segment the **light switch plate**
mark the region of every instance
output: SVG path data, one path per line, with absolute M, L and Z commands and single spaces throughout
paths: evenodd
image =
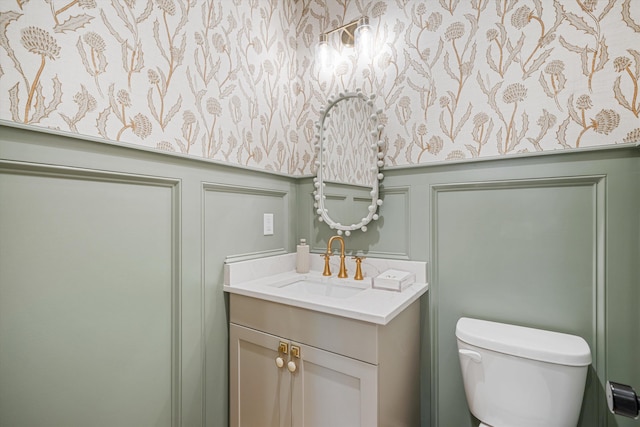
M 274 214 L 272 213 L 264 213 L 263 220 L 263 234 L 266 236 L 275 234 L 274 233 Z

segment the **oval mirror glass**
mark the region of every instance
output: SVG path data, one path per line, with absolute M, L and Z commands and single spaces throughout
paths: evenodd
M 382 146 L 380 136 L 383 126 L 377 121 L 381 110 L 376 110 L 374 104 L 375 96 L 369 97 L 358 91 L 341 93 L 336 97 L 329 98 L 327 105 L 320 109 L 320 119 L 317 124 L 317 170 L 314 185 L 315 208 L 320 220 L 325 222 L 339 234 L 349 235 L 351 231 L 359 229 L 366 231 L 368 222 L 378 219 L 377 210 L 383 201 L 379 197 L 379 181 L 383 178 L 378 169 L 384 165 Z

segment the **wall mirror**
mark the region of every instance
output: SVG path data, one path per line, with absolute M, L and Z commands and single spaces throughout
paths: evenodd
M 331 229 L 335 229 L 339 235 L 344 234 L 348 236 L 354 230 L 366 231 L 368 222 L 378 219 L 378 207 L 382 205 L 382 201 L 379 197 L 379 181 L 383 179 L 380 169 L 384 164 L 383 141 L 379 138 L 384 127 L 377 119 L 383 110 L 376 110 L 374 103 L 375 95 L 367 96 L 359 89 L 354 92 L 341 92 L 337 96 L 329 98 L 326 106 L 321 107 L 319 120 L 316 124 L 316 176 L 314 180 L 314 208 L 321 222 L 325 222 Z

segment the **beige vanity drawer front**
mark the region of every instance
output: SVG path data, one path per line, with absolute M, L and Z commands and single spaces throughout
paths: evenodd
M 340 354 L 375 365 L 379 363 L 378 353 L 379 325 L 314 311 L 235 294 L 230 294 L 230 322 L 275 335 L 286 337 L 291 340 Z

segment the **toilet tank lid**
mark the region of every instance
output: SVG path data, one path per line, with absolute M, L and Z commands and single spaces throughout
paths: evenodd
M 551 363 L 572 366 L 585 366 L 591 364 L 591 355 L 589 347 L 585 340 L 579 336 L 519 326 L 463 317 L 458 320 L 456 327 L 456 337 L 462 341 L 474 346 L 516 356 Z

